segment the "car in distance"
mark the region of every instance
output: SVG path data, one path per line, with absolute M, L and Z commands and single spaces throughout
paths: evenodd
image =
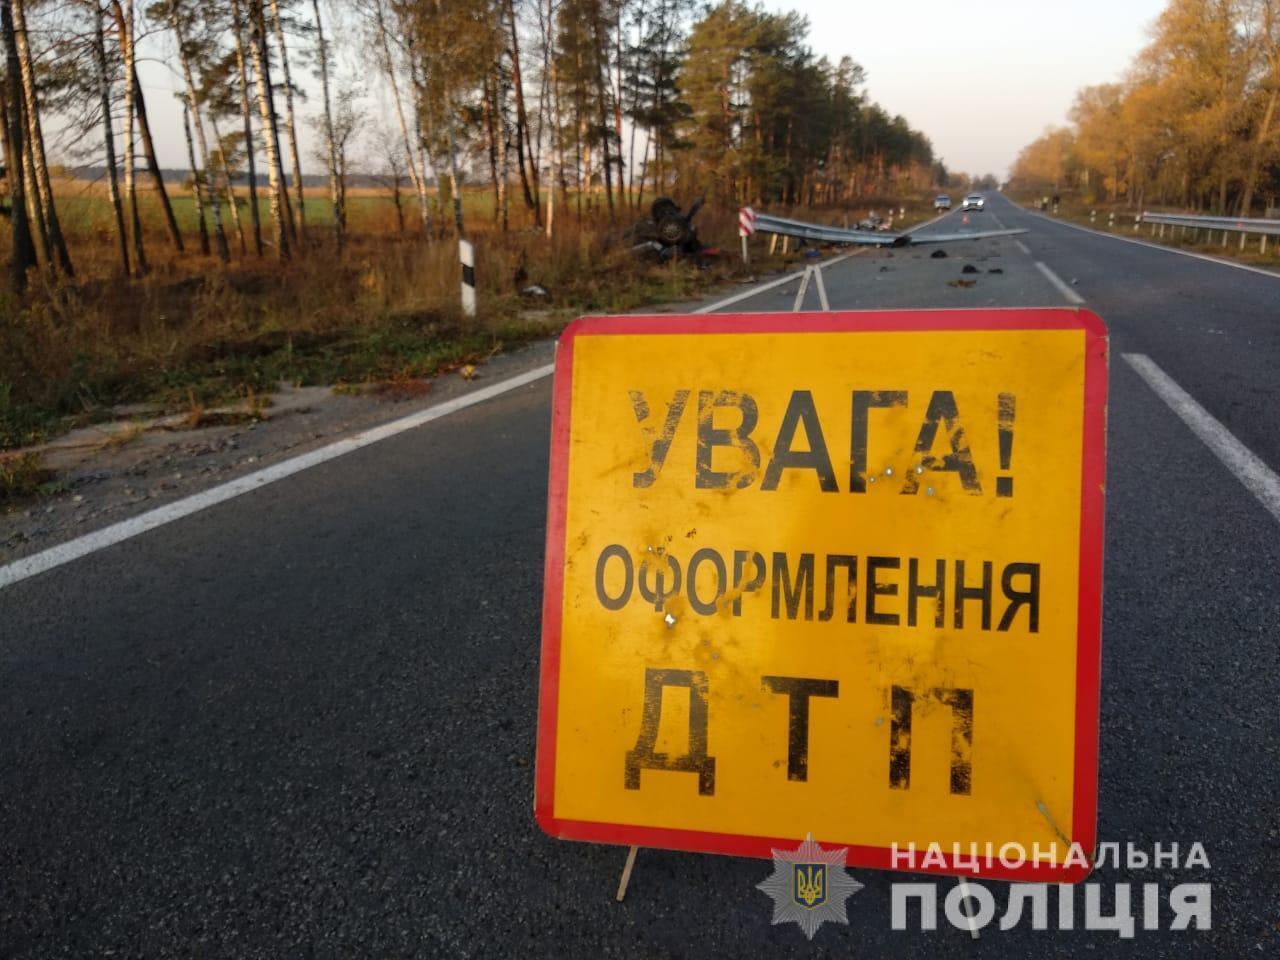
M 952 205 L 951 198 L 945 194 L 939 194 L 935 199 L 934 207 L 936 211 L 939 210 L 950 210 Z
M 965 197 L 962 203 L 962 210 L 968 210 L 973 209 L 978 210 L 982 210 L 986 204 L 983 196 L 978 194 L 972 194 Z

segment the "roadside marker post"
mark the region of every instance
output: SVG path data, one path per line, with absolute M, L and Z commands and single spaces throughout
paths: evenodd
M 749 265 L 748 238 L 756 232 L 756 214 L 750 206 L 743 206 L 739 212 L 739 234 L 741 241 L 742 260 L 744 265 Z
M 546 833 L 564 839 L 761 857 L 807 837 L 848 848 L 849 866 L 1040 882 L 1079 882 L 1090 866 L 1070 851 L 1095 849 L 1108 336 L 1101 320 L 1083 308 L 585 317 L 568 326 L 558 345 L 554 392 L 535 788 L 535 816 Z M 1026 859 L 1007 860 L 1008 843 L 1026 851 Z
M 459 253 L 462 269 L 461 292 L 461 305 L 464 316 L 471 317 L 476 316 L 476 283 L 474 247 L 470 241 L 463 239 L 459 241 Z

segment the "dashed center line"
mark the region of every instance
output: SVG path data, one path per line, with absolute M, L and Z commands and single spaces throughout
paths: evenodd
M 1071 286 L 1066 283 L 1043 262 L 1036 261 L 1035 266 L 1055 287 L 1069 302 L 1079 305 L 1085 302 L 1084 298 L 1077 293 Z
M 1123 354 L 1123 358 L 1147 383 L 1153 390 L 1257 499 L 1276 520 L 1280 522 L 1280 477 L 1160 368 L 1151 358 L 1143 354 Z
M 1015 244 L 1021 252 L 1028 255 L 1032 254 L 1030 250 L 1021 240 L 1015 239 L 1014 242 Z

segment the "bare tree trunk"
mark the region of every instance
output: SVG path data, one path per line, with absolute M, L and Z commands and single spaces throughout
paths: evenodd
M 39 190 L 36 179 L 31 140 L 29 133 L 30 125 L 26 118 L 25 100 L 20 103 L 24 135 L 23 139 L 22 174 L 29 221 L 34 227 L 33 235 L 39 263 L 47 270 L 52 262 L 52 252 L 42 206 L 39 200 Z
M 425 89 L 416 60 L 411 56 L 411 80 L 417 100 L 414 115 L 414 128 L 418 149 L 418 176 L 423 186 L 424 195 L 427 189 L 427 168 L 429 164 L 435 170 L 435 164 L 430 154 L 429 139 L 434 133 L 434 118 L 431 102 L 426 95 Z M 428 201 L 426 226 L 429 234 L 434 233 L 432 206 Z M 424 111 L 427 115 L 429 129 L 424 133 L 422 125 L 422 115 Z
M 188 155 L 192 178 L 193 196 L 198 227 L 201 253 L 206 256 L 210 254 L 211 250 L 204 208 L 203 195 L 200 185 L 201 173 L 197 168 L 195 147 L 191 129 L 189 106 L 184 102 L 183 109 L 183 127 L 188 150 Z
M 122 274 L 127 278 L 130 273 L 129 246 L 119 188 L 111 107 L 111 92 L 105 48 L 105 36 L 103 26 L 103 10 L 97 6 L 94 10 L 94 51 L 99 83 L 99 91 L 102 114 L 104 149 L 109 196 L 114 215 L 121 262 Z
M 429 234 L 431 226 L 429 205 L 424 178 L 420 175 L 403 108 L 402 100 L 395 74 L 395 63 L 391 53 L 388 37 L 388 32 L 382 0 L 375 0 L 375 17 L 384 61 L 384 65 L 391 88 L 397 117 L 401 131 L 409 175 L 419 198 L 420 211 L 424 230 Z
M 275 229 L 278 257 L 289 260 L 292 225 L 283 181 L 278 128 L 275 117 L 266 49 L 265 26 L 263 21 L 262 0 L 250 0 L 249 16 L 250 32 L 250 48 L 256 80 L 257 97 L 267 161 L 271 212 Z M 238 10 L 239 0 L 232 0 L 233 12 Z
M 231 171 L 227 160 L 220 133 L 217 126 L 216 120 L 211 111 L 210 116 L 210 125 L 213 132 L 224 183 L 223 184 L 230 210 L 232 222 L 238 238 L 240 253 L 243 257 L 247 250 L 245 236 L 240 217 L 232 180 Z M 217 202 L 217 191 L 211 187 L 215 205 Z
M 202 193 L 205 186 L 209 186 L 212 197 L 211 208 L 218 254 L 222 262 L 228 262 L 230 257 L 226 236 L 223 228 L 220 207 L 214 187 L 215 179 L 209 172 L 209 152 L 185 39 L 176 5 L 170 5 L 170 23 L 177 41 L 180 62 L 186 89 L 186 95 L 204 172 L 208 183 L 203 183 L 193 165 L 193 176 L 197 195 Z
M 34 176 L 50 245 L 59 266 L 69 276 L 74 276 L 74 270 L 60 226 L 49 177 L 34 77 L 34 68 L 28 42 L 25 18 L 24 0 L 12 0 L 11 6 L 15 37 L 21 71 Z
M 1240 203 L 1239 216 L 1249 218 L 1260 166 L 1267 140 L 1271 137 L 1271 128 L 1277 104 L 1277 98 L 1280 94 L 1280 87 L 1273 85 L 1268 101 L 1253 147 Z
M 556 63 L 552 58 L 551 67 L 551 96 L 554 110 L 553 141 L 552 158 L 554 162 L 553 181 L 548 190 L 548 209 L 546 233 L 549 240 L 553 234 L 553 196 L 557 188 L 560 192 L 562 211 L 567 209 L 567 186 L 564 174 L 564 157 L 560 88 Z
M 492 190 L 494 199 L 494 217 L 496 223 L 501 219 L 501 196 L 499 182 L 497 158 L 497 147 L 491 95 L 491 76 L 486 76 L 484 80 L 481 103 L 482 107 L 482 117 L 486 138 L 487 157 L 490 170 Z
M 405 220 L 402 203 L 401 178 L 398 172 L 394 172 L 392 182 L 392 197 L 397 220 L 397 231 L 399 235 L 403 236 L 405 229 Z
M 145 247 L 138 207 L 135 170 L 136 164 L 133 125 L 140 92 L 135 63 L 133 2 L 127 0 L 127 8 L 121 9 L 117 1 L 117 28 L 124 66 L 125 79 L 123 133 L 124 145 L 124 191 L 135 258 L 136 269 L 139 276 L 144 275 L 148 269 L 145 253 Z M 164 198 L 167 207 L 167 194 Z
M 244 51 L 243 24 L 239 0 L 231 0 L 232 26 L 234 37 L 240 105 L 246 154 L 246 166 L 250 215 L 255 251 L 259 258 L 263 253 L 263 245 L 260 214 L 257 194 L 255 148 L 253 136 L 246 64 Z
M 10 204 L 11 247 L 9 284 L 12 291 L 20 295 L 26 291 L 28 270 L 37 265 L 35 247 L 28 218 L 24 177 L 22 173 L 25 137 L 22 113 L 23 94 L 11 10 L 10 0 L 0 0 L 0 30 L 3 34 L 6 67 L 3 99 L 0 97 L 5 131 L 5 153 Z
M 448 146 L 452 203 L 457 236 L 462 239 L 465 235 L 462 201 L 460 191 L 460 179 L 458 169 L 455 127 L 455 111 L 451 91 L 446 88 L 444 96 L 446 116 L 445 120 Z
M 338 169 L 334 128 L 332 116 L 327 47 L 322 25 L 319 0 L 312 0 L 313 12 L 317 33 L 317 41 L 323 96 L 324 116 L 330 184 L 335 245 L 338 253 L 342 253 L 344 240 L 345 213 Z
M 534 192 L 530 188 L 530 176 L 526 173 L 525 160 L 525 144 L 528 123 L 523 91 L 520 57 L 519 39 L 514 6 L 514 0 L 506 0 L 506 9 L 511 43 L 512 77 L 516 110 L 516 143 L 518 164 L 526 206 L 535 213 L 535 223 L 540 223 L 540 205 L 536 196 L 538 172 L 531 152 L 529 156 Z
M 609 219 L 611 223 L 615 221 L 615 209 L 612 180 L 611 159 L 609 144 L 608 105 L 606 96 L 604 77 L 605 66 L 603 62 L 606 46 L 598 16 L 594 28 L 598 59 L 596 65 L 596 82 L 599 104 L 601 143 L 601 167 L 604 177 L 604 183 Z
M 509 228 L 509 199 L 508 184 L 510 177 L 509 163 L 511 147 L 511 131 L 507 116 L 501 101 L 501 84 L 495 75 L 494 86 L 497 115 L 498 142 L 500 147 L 499 170 L 499 202 L 501 229 L 505 234 Z M 540 209 L 536 202 L 534 206 L 535 224 L 540 220 Z
M 183 240 L 172 208 L 156 153 L 146 110 L 145 99 L 135 67 L 132 73 L 134 97 L 134 111 L 147 164 L 153 183 L 156 196 L 159 200 L 166 223 L 167 230 L 174 248 L 181 253 L 184 249 Z M 136 196 L 132 208 L 135 219 L 137 207 Z
M 122 54 L 127 43 L 132 81 L 132 114 L 136 118 L 147 164 L 166 222 L 166 226 L 173 246 L 179 253 L 184 251 L 183 240 L 169 199 L 162 172 L 157 159 L 147 113 L 145 97 L 136 71 L 136 59 L 133 43 L 133 10 L 131 1 L 127 18 L 119 0 L 110 0 Z M 140 236 L 140 222 L 137 217 L 136 188 L 134 199 L 129 202 L 131 219 L 139 228 L 136 236 Z
M 642 205 L 645 188 L 645 184 L 648 173 L 651 138 L 651 134 L 647 129 L 646 133 L 640 168 L 639 191 L 634 194 L 634 205 L 636 210 L 640 209 Z M 633 155 L 633 175 L 634 173 L 634 157 Z
M 292 80 L 282 19 L 280 13 L 279 0 L 270 0 L 274 31 L 280 51 L 286 106 L 285 122 L 290 143 L 291 168 L 296 198 L 296 235 L 300 245 L 305 242 L 305 201 L 304 188 L 300 164 L 297 132 L 295 121 Z
M 622 101 L 623 83 L 623 36 L 621 19 L 623 4 L 619 3 L 616 7 L 615 30 L 615 77 L 616 93 L 614 99 L 614 123 L 617 140 L 616 147 L 618 204 L 623 211 L 629 206 L 626 194 L 626 186 L 625 159 L 622 155 L 623 133 Z

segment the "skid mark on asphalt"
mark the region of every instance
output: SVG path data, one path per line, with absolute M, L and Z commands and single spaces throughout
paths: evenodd
M 1125 353 L 1123 358 L 1170 408 L 1257 499 L 1276 520 L 1280 522 L 1280 477 L 1161 369 L 1151 358 L 1143 354 Z

